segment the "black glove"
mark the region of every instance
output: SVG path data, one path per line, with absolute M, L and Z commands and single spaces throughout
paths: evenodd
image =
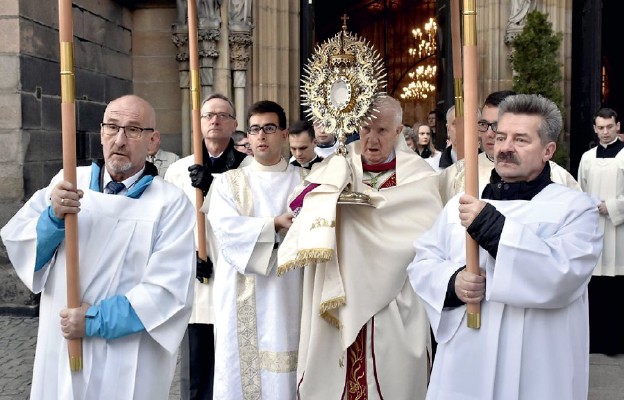
M 188 167 L 189 175 L 193 187 L 201 189 L 205 195 L 208 191 L 212 182 L 213 178 L 210 170 L 205 166 L 194 164 Z
M 209 257 L 206 261 L 202 260 L 196 251 L 196 278 L 202 283 L 208 283 L 208 279 L 212 276 L 213 268 L 213 264 Z

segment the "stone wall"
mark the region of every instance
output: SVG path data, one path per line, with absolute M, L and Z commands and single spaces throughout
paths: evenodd
M 123 94 L 134 93 L 144 97 L 154 105 L 157 113 L 157 128 L 161 131 L 162 146 L 171 151 L 180 152 L 180 99 L 177 74 L 176 49 L 171 40 L 171 25 L 175 18 L 175 2 L 168 8 L 163 5 L 130 10 L 111 0 L 73 0 L 74 56 L 76 97 L 77 161 L 81 166 L 102 155 L 99 134 L 99 127 L 106 104 L 111 100 Z M 0 226 L 4 226 L 28 197 L 40 188 L 45 187 L 62 166 L 60 76 L 57 1 L 3 0 L 0 4 L 0 88 Z M 36 298 L 19 282 L 8 259 L 4 245 L 0 244 L 0 311 L 36 304 Z
M 38 189 L 45 186 L 62 165 L 59 55 L 58 32 L 58 12 L 56 2 L 21 1 L 19 13 L 19 32 L 20 37 L 19 70 L 21 86 L 19 92 L 22 114 L 22 133 L 24 153 L 24 196 L 28 197 Z M 77 157 L 79 165 L 88 163 L 90 159 L 101 155 L 99 140 L 99 127 L 106 102 L 132 90 L 132 21 L 129 11 L 110 1 L 96 2 L 74 2 L 74 54 L 76 101 Z
M 176 17 L 175 1 L 171 8 L 147 8 L 135 10 L 132 15 L 133 24 L 132 37 L 132 70 L 134 93 L 147 99 L 154 107 L 156 112 L 157 128 L 161 133 L 161 145 L 165 150 L 174 152 L 180 155 L 182 150 L 181 135 L 181 92 L 179 87 L 178 70 L 178 63 L 176 59 L 177 48 L 172 41 L 172 25 Z
M 19 57 L 20 46 L 19 29 L 20 20 L 18 14 L 19 0 L 0 1 L 0 71 L 3 71 L 0 75 L 0 199 L 11 200 L 19 200 L 23 194 L 23 176 L 22 172 L 23 160 L 23 147 L 21 137 L 21 118 L 20 95 L 18 90 L 20 86 L 19 77 L 20 62 Z
M 4 225 L 28 197 L 46 185 L 62 166 L 58 16 L 57 1 L 3 0 L 0 4 L 0 67 L 3 72 L 0 76 L 0 227 Z M 129 11 L 112 1 L 95 2 L 84 0 L 74 2 L 73 14 L 74 30 L 74 56 L 76 88 L 77 159 L 79 164 L 86 164 L 90 159 L 102 155 L 99 140 L 99 124 L 107 101 L 132 90 L 132 19 Z M 0 310 L 12 306 L 28 306 L 36 303 L 35 298 L 17 279 L 2 244 L 0 251 Z

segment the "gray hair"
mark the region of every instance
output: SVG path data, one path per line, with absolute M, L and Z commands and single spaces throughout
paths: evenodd
M 455 119 L 456 118 L 455 111 L 455 105 L 453 105 L 447 110 L 446 117 L 446 122 L 449 123 L 451 119 Z M 477 119 L 480 119 L 481 117 L 481 111 L 478 107 L 477 112 Z
M 401 133 L 402 133 L 405 139 L 411 138 L 414 142 L 415 143 L 417 143 L 418 139 L 416 132 L 410 127 L 406 126 L 404 126 Z
M 386 108 L 394 112 L 396 125 L 398 126 L 402 124 L 402 119 L 403 113 L 401 105 L 399 101 L 388 95 L 378 97 L 374 102 L 373 107 L 379 110 Z
M 236 110 L 234 105 L 231 99 L 230 99 L 226 96 L 220 93 L 213 93 L 213 94 L 204 99 L 201 104 L 200 109 L 204 104 L 213 99 L 220 99 L 226 101 L 229 105 L 232 111 L 231 113 L 234 118 L 236 118 Z
M 504 113 L 532 115 L 542 118 L 538 132 L 540 136 L 542 144 L 546 144 L 550 142 L 557 142 L 558 138 L 563 126 L 562 116 L 560 110 L 554 102 L 540 95 L 530 94 L 520 94 L 509 96 L 502 101 L 499 106 L 498 118 L 499 122 Z
M 446 115 L 446 122 L 449 123 L 451 119 L 454 119 L 455 117 L 455 106 L 453 105 L 447 110 Z

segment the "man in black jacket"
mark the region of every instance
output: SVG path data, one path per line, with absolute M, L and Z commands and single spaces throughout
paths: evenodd
M 170 166 L 164 179 L 183 189 L 191 201 L 195 205 L 196 189 L 200 189 L 206 197 L 213 180 L 213 174 L 218 174 L 238 167 L 248 155 L 235 150 L 232 135 L 237 127 L 234 104 L 225 95 L 213 94 L 203 101 L 201 107 L 201 127 L 203 138 L 203 149 L 202 165 L 194 164 L 194 154 L 183 158 Z M 212 228 L 207 223 L 207 260 L 197 259 L 196 277 L 193 310 L 186 334 L 181 346 L 181 399 L 200 400 L 212 399 L 214 367 L 214 319 L 212 309 L 212 270 L 217 253 L 216 244 L 212 237 Z

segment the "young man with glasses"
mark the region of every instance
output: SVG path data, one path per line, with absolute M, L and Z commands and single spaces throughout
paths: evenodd
M 212 298 L 213 286 L 212 272 L 218 253 L 217 246 L 210 225 L 206 224 L 207 260 L 197 259 L 194 302 L 193 311 L 182 346 L 181 356 L 181 395 L 183 400 L 212 400 L 214 364 L 214 319 Z M 239 167 L 248 156 L 244 153 L 236 151 L 232 135 L 236 129 L 235 108 L 230 99 L 220 94 L 213 94 L 203 101 L 200 109 L 202 134 L 204 139 L 202 149 L 202 165 L 194 164 L 194 155 L 190 155 L 171 165 L 165 177 L 166 180 L 183 189 L 191 202 L 195 205 L 196 189 L 201 189 L 205 196 L 208 193 L 215 175 Z M 204 205 L 209 201 L 204 200 Z
M 296 273 L 283 277 L 276 276 L 276 256 L 278 247 L 291 224 L 293 216 L 287 209 L 287 197 L 302 180 L 303 169 L 288 164 L 282 156 L 282 149 L 287 140 L 286 115 L 281 106 L 271 101 L 261 101 L 252 105 L 248 112 L 248 138 L 255 156 L 249 165 L 220 175 L 215 179 L 207 212 L 208 220 L 213 228 L 219 244 L 219 256 L 215 273 L 214 307 L 217 330 L 214 399 L 239 399 L 246 398 L 280 400 L 293 399 L 296 388 L 296 366 L 301 305 L 301 275 Z
M 478 157 L 478 170 L 480 191 L 490 182 L 490 178 L 494 165 L 494 150 L 496 125 L 498 120 L 499 108 L 499 104 L 506 98 L 516 93 L 512 91 L 497 91 L 488 95 L 481 110 L 477 125 L 480 145 L 482 151 Z M 463 161 L 446 170 L 441 176 L 441 192 L 442 198 L 445 203 L 452 197 L 457 194 L 464 191 L 465 177 L 464 163 Z M 580 186 L 569 172 L 553 161 L 549 161 L 551 175 L 551 179 L 555 182 L 576 190 L 580 190 Z
M 101 399 L 167 399 L 176 364 L 177 353 L 191 310 L 194 210 L 182 191 L 159 178 L 155 167 L 146 161 L 148 147 L 156 129 L 154 108 L 139 96 L 127 95 L 110 102 L 105 111 L 100 133 L 104 159 L 76 169 L 77 187 L 64 180 L 62 171 L 55 176 L 48 187 L 38 191 L 0 232 L 16 272 L 32 291 L 42 293 L 38 340 L 30 399 L 60 398 Z M 66 273 L 65 216 L 78 213 L 78 231 L 80 294 L 83 304 L 78 308 L 66 309 Z M 66 339 L 82 339 L 83 368 L 81 372 L 70 372 Z

